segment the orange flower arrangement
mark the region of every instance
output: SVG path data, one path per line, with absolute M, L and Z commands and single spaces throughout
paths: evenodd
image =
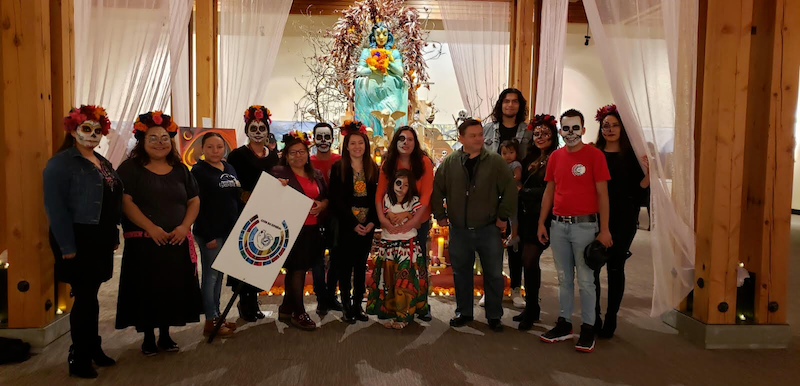
M 366 63 L 372 68 L 374 68 L 380 71 L 385 75 L 387 74 L 388 70 L 389 63 L 393 62 L 394 59 L 390 51 L 384 49 L 376 48 L 370 50 L 370 56 L 366 59 Z

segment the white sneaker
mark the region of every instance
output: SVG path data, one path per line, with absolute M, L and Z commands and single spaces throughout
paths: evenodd
M 525 308 L 526 306 L 526 302 L 524 298 L 521 293 L 521 289 L 519 288 L 515 288 L 517 289 L 512 289 L 512 300 L 514 307 L 519 308 Z
M 478 305 L 482 307 L 485 307 L 485 293 L 479 301 Z

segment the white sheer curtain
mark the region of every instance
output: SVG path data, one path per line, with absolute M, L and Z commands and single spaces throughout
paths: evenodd
M 489 116 L 499 93 L 505 88 L 508 82 L 510 30 L 510 2 L 489 2 L 438 0 L 448 43 L 464 108 L 473 116 L 483 119 Z
M 254 104 L 270 106 L 270 101 L 281 96 L 268 97 L 267 88 L 275 62 L 292 2 L 292 0 L 221 0 L 219 18 L 218 73 L 216 121 L 215 127 L 239 129 L 243 127 L 242 114 L 247 107 Z M 246 136 L 243 130 L 237 130 L 237 143 L 246 143 Z
M 171 88 L 172 90 L 171 110 L 173 119 L 181 126 L 192 126 L 190 111 L 191 95 L 191 84 L 189 63 L 190 49 L 184 49 L 178 54 L 171 53 L 172 57 L 180 57 Z M 188 32 L 185 35 L 185 47 L 190 48 Z
M 126 0 L 76 0 L 74 8 L 75 18 L 75 94 L 77 104 L 93 104 L 103 106 L 109 115 L 114 132 L 101 150 L 114 166 L 118 166 L 126 155 L 134 121 L 138 114 L 152 110 L 163 110 L 168 106 L 171 80 L 177 67 L 177 60 L 170 66 L 170 53 L 179 53 L 185 49 L 185 36 L 192 9 L 192 0 L 148 0 L 133 2 Z
M 566 42 L 568 7 L 569 0 L 549 0 L 542 3 L 541 34 L 538 68 L 538 78 L 536 88 L 536 103 L 534 109 L 534 114 L 546 114 L 559 115 L 561 111 L 561 103 L 563 83 L 564 55 Z
M 696 0 L 584 0 L 585 9 L 611 91 L 637 156 L 648 153 L 650 160 L 652 224 L 651 243 L 654 271 L 654 288 L 651 315 L 656 317 L 677 306 L 693 287 L 694 273 L 695 237 L 693 224 L 694 210 L 694 119 L 698 6 Z

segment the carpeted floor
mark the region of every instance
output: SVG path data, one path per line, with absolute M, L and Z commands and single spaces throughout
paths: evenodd
M 536 337 L 550 326 L 542 325 L 532 332 L 519 332 L 510 318 L 518 313 L 506 298 L 505 331 L 497 334 L 487 328 L 481 307 L 475 307 L 476 322 L 468 327 L 453 329 L 447 325 L 455 307 L 453 297 L 431 298 L 434 320 L 430 323 L 412 324 L 403 331 L 387 330 L 373 320 L 350 326 L 339 321 L 339 313 L 333 312 L 321 320 L 321 327 L 315 332 L 300 331 L 274 320 L 280 297 L 262 297 L 262 310 L 273 312 L 265 321 L 241 326 L 234 338 L 205 344 L 200 323 L 175 330 L 173 337 L 181 347 L 180 353 L 164 353 L 148 358 L 140 354 L 141 336 L 132 329 L 118 331 L 113 329 L 118 274 L 101 288 L 101 333 L 107 353 L 120 361 L 116 367 L 99 370 L 100 378 L 93 380 L 68 379 L 66 361 L 69 335 L 63 337 L 23 364 L 0 366 L 0 386 L 83 384 L 117 385 L 224 386 L 264 385 L 572 385 L 581 386 L 642 385 L 800 385 L 800 298 L 792 295 L 800 293 L 800 216 L 793 219 L 789 323 L 794 325 L 792 347 L 787 350 L 756 350 L 708 351 L 693 346 L 660 321 L 649 317 L 652 287 L 652 269 L 649 257 L 649 233 L 640 230 L 632 248 L 633 255 L 627 267 L 628 285 L 617 336 L 609 341 L 598 341 L 594 354 L 582 354 L 575 351 L 571 342 L 547 345 Z M 543 275 L 542 302 L 544 323 L 552 325 L 557 312 L 556 277 L 550 253 L 542 259 Z M 310 311 L 315 307 L 310 296 L 306 305 Z M 231 297 L 227 287 L 222 301 Z

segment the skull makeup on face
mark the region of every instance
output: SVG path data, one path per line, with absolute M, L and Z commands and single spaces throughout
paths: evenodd
M 562 126 L 561 127 L 560 134 L 564 140 L 567 145 L 571 147 L 577 145 L 581 142 L 581 138 L 583 134 L 583 128 L 580 117 L 563 117 L 561 121 Z
M 79 144 L 87 148 L 92 149 L 98 146 L 103 135 L 100 123 L 93 121 L 85 121 L 78 126 L 74 133 L 75 138 Z
M 319 126 L 313 131 L 315 132 L 314 139 L 315 146 L 316 146 L 318 151 L 322 153 L 326 153 L 330 151 L 333 141 L 333 134 L 331 128 L 324 126 Z
M 415 144 L 414 137 L 410 130 L 403 130 L 401 133 L 397 134 L 398 138 L 397 139 L 397 149 L 399 153 L 404 155 L 412 153 L 414 149 Z
M 409 187 L 408 179 L 405 177 L 398 177 L 394 182 L 394 186 L 393 188 L 398 200 L 402 199 L 408 193 Z
M 267 138 L 269 134 L 267 125 L 262 121 L 257 119 L 250 122 L 247 127 L 247 135 L 250 141 L 258 143 L 264 143 Z

